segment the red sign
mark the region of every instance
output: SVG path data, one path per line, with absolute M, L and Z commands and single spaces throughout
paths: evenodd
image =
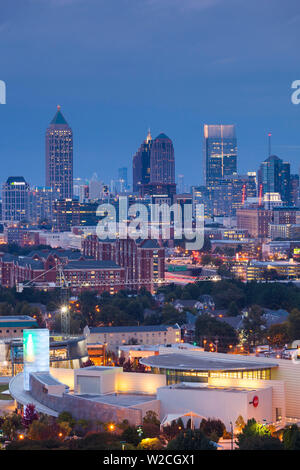
M 258 396 L 254 396 L 253 401 L 252 403 L 255 408 L 257 407 L 259 403 L 259 399 Z

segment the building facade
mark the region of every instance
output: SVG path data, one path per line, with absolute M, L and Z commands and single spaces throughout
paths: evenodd
M 235 125 L 210 125 L 204 124 L 204 131 L 203 153 L 204 169 L 204 180 L 207 187 L 211 183 L 226 176 L 231 176 L 237 172 L 237 142 L 235 130 Z
M 72 199 L 73 195 L 73 135 L 72 130 L 69 126 L 62 113 L 59 106 L 57 106 L 57 111 L 54 117 L 46 131 L 46 186 L 51 188 L 57 193 L 59 198 L 64 199 Z
M 5 222 L 12 222 L 25 220 L 29 215 L 29 185 L 23 177 L 9 177 L 3 185 L 2 190 L 2 220 Z
M 152 144 L 153 142 L 151 134 L 149 129 L 148 135 L 143 143 L 142 143 L 137 152 L 133 157 L 133 192 L 139 193 L 142 185 L 148 184 L 150 180 L 150 156 Z
M 258 173 L 258 187 L 262 189 L 262 194 L 271 193 L 279 193 L 283 202 L 288 205 L 291 204 L 291 192 L 290 169 L 290 163 L 285 162 L 275 155 L 270 155 L 260 166 Z
M 181 331 L 179 325 L 153 325 L 149 326 L 131 326 L 109 327 L 90 327 L 86 326 L 84 329 L 84 333 L 86 337 L 87 344 L 106 344 L 107 350 L 117 352 L 120 346 L 127 344 L 134 340 L 135 344 L 148 345 L 160 344 L 164 345 L 169 344 L 179 343 L 181 339 Z

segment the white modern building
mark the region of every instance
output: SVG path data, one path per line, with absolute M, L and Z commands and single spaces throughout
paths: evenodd
M 152 410 L 156 412 L 162 422 L 170 422 L 176 416 L 192 416 L 195 422 L 205 418 L 217 418 L 223 421 L 228 430 L 240 415 L 246 421 L 251 418 L 265 424 L 273 424 L 279 429 L 292 422 L 300 422 L 300 361 L 297 356 L 298 349 L 290 360 L 205 352 L 198 349 L 174 347 L 148 347 L 148 355 L 146 346 L 138 352 L 138 348 L 132 350 L 141 355 L 140 362 L 146 366 L 146 373 L 124 372 L 121 367 L 100 367 L 94 366 L 81 369 L 56 369 L 44 367 L 42 371 L 31 364 L 25 390 L 23 374 L 18 374 L 10 381 L 9 388 L 19 407 L 33 402 L 41 412 L 56 416 L 63 411 L 69 411 L 77 419 L 120 422 L 126 419 L 133 425 L 140 425 L 147 411 Z M 33 337 L 33 342 L 30 346 L 29 353 L 36 351 Z M 38 358 L 32 357 L 34 364 L 38 364 Z

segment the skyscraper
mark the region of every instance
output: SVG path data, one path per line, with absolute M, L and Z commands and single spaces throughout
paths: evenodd
M 235 130 L 235 125 L 210 125 L 204 124 L 204 131 L 203 153 L 204 167 L 204 177 L 205 185 L 208 186 L 215 181 L 224 177 L 234 175 L 237 171 L 237 142 Z
M 160 197 L 160 202 L 162 202 L 161 196 L 165 202 L 171 202 L 174 194 L 176 194 L 175 169 L 174 148 L 171 139 L 162 133 L 154 140 L 153 140 L 150 152 L 150 175 L 149 182 L 141 185 L 140 194 L 143 196 L 148 195 Z
M 291 193 L 290 170 L 290 163 L 285 162 L 275 155 L 271 155 L 263 162 L 262 162 L 258 171 L 258 185 L 262 190 L 262 194 L 271 193 L 279 193 L 283 202 L 288 206 L 291 202 Z
M 29 184 L 25 180 L 23 177 L 18 176 L 16 177 L 9 177 L 3 185 L 2 192 L 2 220 L 7 222 L 10 221 L 22 221 L 28 217 Z
M 59 199 L 72 199 L 73 195 L 73 137 L 72 130 L 69 126 L 62 113 L 59 106 L 57 106 L 57 111 L 46 132 L 46 186 L 51 188 L 58 193 Z
M 150 155 L 150 184 L 175 184 L 175 168 L 174 149 L 173 144 L 170 138 L 163 133 L 160 133 L 153 142 Z
M 142 185 L 148 184 L 150 180 L 150 154 L 153 141 L 150 130 L 149 130 L 147 136 L 145 140 L 141 145 L 136 153 L 133 158 L 133 192 L 139 192 Z
M 177 192 L 180 194 L 185 192 L 185 186 L 184 179 L 184 175 L 180 174 L 177 177 Z

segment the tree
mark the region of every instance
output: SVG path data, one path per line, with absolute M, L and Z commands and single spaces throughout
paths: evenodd
M 25 408 L 23 417 L 22 422 L 23 425 L 27 428 L 31 425 L 34 420 L 38 420 L 38 414 L 37 412 L 34 404 L 27 404 Z
M 159 420 L 156 412 L 151 410 L 148 410 L 146 413 L 146 414 L 143 419 L 143 424 L 152 424 L 158 426 L 160 426 L 160 422 Z
M 115 434 L 106 432 L 100 433 L 91 432 L 86 435 L 83 439 L 74 440 L 70 440 L 69 445 L 69 449 L 72 450 L 121 450 L 121 445 L 119 441 L 119 437 Z
M 72 414 L 66 411 L 64 411 L 60 413 L 57 419 L 58 423 L 68 423 L 72 429 L 75 426 L 76 422 L 77 421 L 73 418 Z
M 12 441 L 16 436 L 18 430 L 22 428 L 22 419 L 21 415 L 14 413 L 13 413 L 9 415 L 5 415 L 3 419 L 2 428 L 4 435 L 8 437 Z
M 189 429 L 179 434 L 172 440 L 168 443 L 167 448 L 169 450 L 216 450 L 216 448 L 204 434 L 201 430 L 193 430 Z
M 207 340 L 206 344 L 214 343 L 218 340 L 218 351 L 227 351 L 230 345 L 236 345 L 238 342 L 237 334 L 233 327 L 226 323 L 216 319 L 207 314 L 202 314 L 197 318 L 195 326 L 195 337 L 201 346 L 205 338 Z
M 261 342 L 265 335 L 265 327 L 266 323 L 263 317 L 263 311 L 261 307 L 257 305 L 252 305 L 249 309 L 246 315 L 243 320 L 243 330 L 244 336 L 248 344 L 249 348 L 255 346 Z
M 186 320 L 186 313 L 184 312 L 179 312 L 174 306 L 170 304 L 167 304 L 163 306 L 162 311 L 162 323 L 164 324 L 168 324 L 168 325 L 177 323 L 179 324 L 183 324 Z
M 294 308 L 290 313 L 288 317 L 288 334 L 292 342 L 294 340 L 300 339 L 300 310 Z
M 238 316 L 240 312 L 239 311 L 238 307 L 235 301 L 232 301 L 229 306 L 227 313 L 228 316 Z
M 142 439 L 142 441 L 138 444 L 137 449 L 142 450 L 159 450 L 163 449 L 163 445 L 161 441 L 156 437 L 154 438 L 148 438 Z
M 239 450 L 279 450 L 283 448 L 281 441 L 277 438 L 271 436 L 271 432 L 268 426 L 257 423 L 255 419 L 249 419 L 246 424 L 243 428 L 241 433 L 237 437 L 237 442 Z
M 138 433 L 136 428 L 133 426 L 128 426 L 123 432 L 121 436 L 122 440 L 130 443 L 136 446 L 138 445 L 141 440 L 141 438 Z
M 281 441 L 277 438 L 273 437 L 269 435 L 264 436 L 258 435 L 254 435 L 252 436 L 251 436 L 241 444 L 239 444 L 239 450 L 283 450 L 283 445 Z
M 223 436 L 224 432 L 226 429 L 224 424 L 221 420 L 217 419 L 212 419 L 208 418 L 210 419 L 202 419 L 201 423 L 200 424 L 200 429 L 205 435 L 211 439 L 212 439 L 212 435 L 214 434 L 217 436 L 218 440 Z
M 98 303 L 98 299 L 97 294 L 95 291 L 83 291 L 79 296 L 78 300 L 80 304 L 80 307 L 81 313 L 87 325 L 91 326 L 95 326 L 95 321 L 96 307 Z
M 54 434 L 53 429 L 49 424 L 35 420 L 32 423 L 29 427 L 28 434 L 27 432 L 27 437 L 32 440 L 47 440 L 52 438 L 55 437 L 57 440 L 59 434 L 58 429 L 54 437 L 53 435 Z
M 288 333 L 288 323 L 284 323 L 280 324 L 272 324 L 268 330 L 267 335 L 269 344 L 276 347 L 281 347 L 288 343 L 290 339 Z
M 283 444 L 285 449 L 288 450 L 300 450 L 300 431 L 297 425 L 293 423 L 293 425 L 286 427 L 283 432 Z

